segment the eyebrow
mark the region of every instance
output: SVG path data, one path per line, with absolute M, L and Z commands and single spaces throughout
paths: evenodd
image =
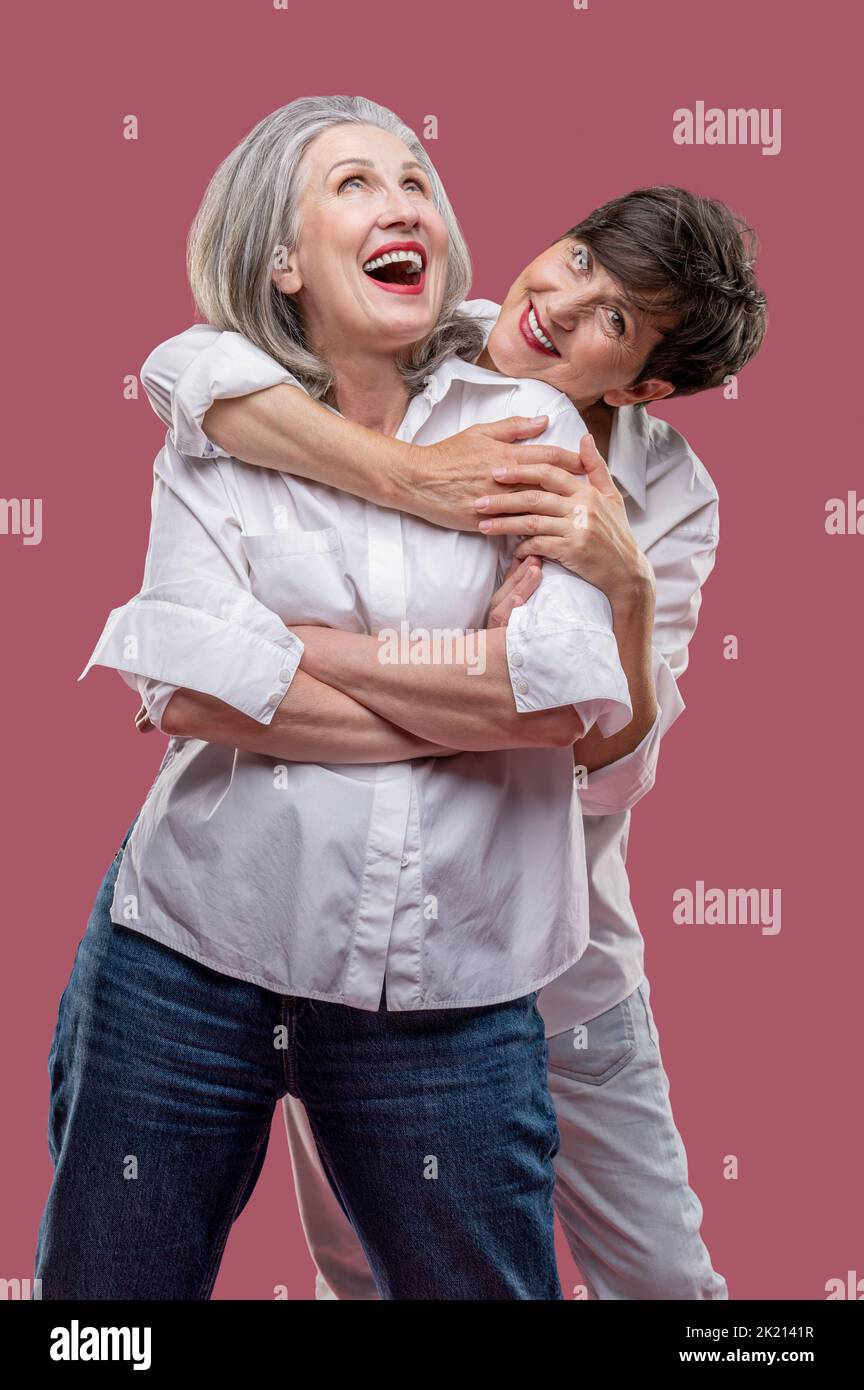
M 345 165 L 360 166 L 368 168 L 375 168 L 374 161 L 364 158 L 345 158 L 335 163 L 326 173 L 325 180 L 337 168 Z M 410 169 L 417 169 L 425 173 L 421 165 L 415 160 L 404 161 L 401 167 L 403 171 Z

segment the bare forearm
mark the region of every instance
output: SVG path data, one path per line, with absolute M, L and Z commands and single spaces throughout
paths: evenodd
M 243 396 L 216 400 L 206 413 L 202 422 L 208 436 L 232 455 L 251 464 L 290 473 L 344 490 L 384 507 L 401 510 L 441 526 L 473 533 L 478 529 L 475 500 L 479 494 L 500 492 L 493 480 L 493 466 L 519 459 L 568 467 L 578 458 L 559 448 L 516 447 L 512 441 L 534 439 L 544 429 L 545 417 L 531 421 L 518 417 L 469 428 L 435 444 L 421 446 L 384 435 L 329 410 L 297 387 L 284 383 Z
M 410 476 L 415 447 L 334 414 L 294 385 L 282 384 L 241 397 L 216 400 L 202 420 L 208 437 L 237 458 L 256 465 L 287 472 L 347 491 L 385 507 L 402 506 L 411 493 Z
M 344 693 L 323 684 L 300 670 L 269 725 L 264 725 L 214 697 L 186 689 L 177 690 L 168 702 L 162 721 L 163 731 L 288 761 L 339 763 L 385 763 L 432 755 L 446 755 L 455 751 L 417 737 L 396 726 Z
M 420 663 L 383 660 L 384 650 L 377 637 L 304 628 L 300 631 L 306 646 L 301 666 L 322 681 L 354 697 L 381 716 L 434 743 L 472 751 L 487 751 L 506 748 L 568 746 L 581 733 L 582 724 L 572 706 L 535 713 L 518 713 L 507 669 L 504 629 L 483 632 L 484 662 L 446 661 Z
M 595 724 L 585 737 L 574 743 L 574 761 L 591 772 L 612 763 L 632 752 L 643 739 L 654 723 L 657 713 L 657 705 L 652 663 L 652 639 L 654 619 L 654 588 L 639 585 L 627 598 L 613 603 L 613 627 L 617 641 L 620 660 L 628 682 L 633 715 L 629 724 L 611 737 L 604 738 Z

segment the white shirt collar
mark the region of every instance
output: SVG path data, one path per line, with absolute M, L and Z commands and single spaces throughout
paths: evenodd
M 647 494 L 647 471 L 648 457 L 651 447 L 650 423 L 645 407 L 639 404 L 615 408 L 610 439 L 608 464 L 610 472 L 642 510 L 646 508 Z
M 479 366 L 456 356 L 452 356 L 446 360 L 427 377 L 423 395 L 434 405 L 444 398 L 455 380 L 463 380 L 490 387 L 515 386 L 520 385 L 520 380 Z

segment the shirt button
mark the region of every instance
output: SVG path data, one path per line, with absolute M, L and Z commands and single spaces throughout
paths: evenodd
M 406 853 L 402 855 L 401 860 L 401 867 L 404 868 L 408 867 L 410 860 L 410 855 Z
M 291 681 L 292 677 L 292 673 L 291 669 L 287 667 L 283 667 L 278 674 L 279 679 L 287 683 Z
M 523 679 L 521 679 L 516 682 L 516 689 L 520 694 L 524 694 L 528 692 L 529 688 L 528 682 Z
M 511 657 L 511 664 L 516 667 L 521 667 L 524 662 L 523 654 L 519 651 L 514 651 Z
M 267 698 L 267 705 L 272 708 L 275 708 L 279 706 L 284 696 L 282 692 L 274 692 Z

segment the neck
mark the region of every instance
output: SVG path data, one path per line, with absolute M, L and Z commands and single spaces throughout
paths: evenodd
M 333 403 L 344 417 L 386 435 L 395 435 L 404 417 L 408 402 L 408 390 L 393 358 L 379 354 L 331 351 L 326 356 L 334 375 L 335 383 L 332 389 Z

